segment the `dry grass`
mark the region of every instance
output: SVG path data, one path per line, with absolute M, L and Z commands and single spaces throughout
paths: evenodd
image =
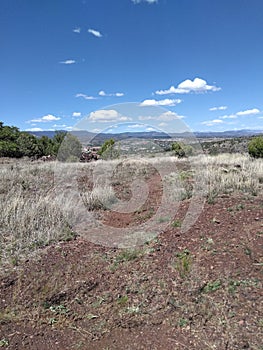
M 263 166 L 263 160 L 261 159 L 253 160 L 248 155 L 226 154 L 222 154 L 217 156 L 201 156 L 192 158 L 191 163 L 197 172 L 197 177 L 207 178 L 208 199 L 212 199 L 221 194 L 228 194 L 238 192 L 240 192 L 251 195 L 258 195 L 262 192 Z
M 1 232 L 0 241 L 0 253 L 1 258 L 0 262 L 4 267 L 8 262 L 16 266 L 21 258 L 27 256 L 37 249 L 45 246 L 55 241 L 71 239 L 74 235 L 70 228 L 58 202 L 54 198 L 53 191 L 54 187 L 53 178 L 53 165 L 49 164 L 24 164 L 20 163 L 13 165 L 6 165 L 1 167 L 0 200 L 0 228 Z
M 100 209 L 106 209 L 116 202 L 116 197 L 112 187 L 113 183 L 124 179 L 128 182 L 137 178 L 150 177 L 156 168 L 165 183 L 168 184 L 170 196 L 176 201 L 198 195 L 206 196 L 211 203 L 221 194 L 240 192 L 255 195 L 262 193 L 263 181 L 263 159 L 252 160 L 248 155 L 235 155 L 225 154 L 216 156 L 203 156 L 192 157 L 186 160 L 169 157 L 150 158 L 146 160 L 132 159 L 105 161 L 84 164 L 76 163 L 72 164 L 50 163 L 27 163 L 2 164 L 0 170 L 1 174 L 0 179 L 0 250 L 2 266 L 8 263 L 17 264 L 21 257 L 27 256 L 39 248 L 58 241 L 75 237 L 70 225 L 75 216 L 78 208 L 70 205 L 67 188 L 74 185 L 75 180 L 86 176 L 85 182 L 80 189 L 75 187 L 73 196 L 82 197 L 82 201 L 88 211 Z M 182 166 L 186 170 L 179 170 Z

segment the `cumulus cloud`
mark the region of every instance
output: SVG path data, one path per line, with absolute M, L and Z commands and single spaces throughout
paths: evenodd
M 252 108 L 254 109 L 244 110 L 246 111 L 241 111 L 236 113 L 237 116 L 241 116 L 254 115 L 260 113 L 260 110 L 256 108 Z
M 72 117 L 81 117 L 81 112 L 73 112 L 72 115 Z
M 202 124 L 208 126 L 213 126 L 218 124 L 222 124 L 223 122 L 223 120 L 219 119 L 213 119 L 215 120 L 205 121 L 200 124 Z
M 61 119 L 60 117 L 57 117 L 53 115 L 49 114 L 47 115 L 46 115 L 42 117 L 37 119 L 33 119 L 29 121 L 29 123 L 33 123 L 48 122 L 57 121 Z
M 73 31 L 74 33 L 78 33 L 78 35 L 81 31 L 81 29 L 79 26 L 78 28 L 74 28 Z
M 158 3 L 158 0 L 131 0 L 134 4 L 138 4 L 143 2 L 147 2 L 149 4 Z
M 225 110 L 227 109 L 227 106 L 220 106 L 218 107 L 213 107 L 208 110 L 212 111 Z
M 100 38 L 103 36 L 99 31 L 92 29 L 88 29 L 88 32 L 94 36 Z
M 228 115 L 224 115 L 219 117 L 221 119 L 237 119 L 239 117 L 243 117 L 256 115 L 260 113 L 260 110 L 256 108 L 252 108 L 254 109 L 243 110 L 245 111 L 240 111 L 236 113 Z
M 97 98 L 92 96 L 91 96 L 81 93 L 79 93 L 74 96 L 78 98 L 80 97 L 85 99 L 86 100 L 94 100 Z
M 174 112 L 168 111 L 156 116 L 139 116 L 139 120 L 150 120 L 167 121 L 171 121 L 181 119 L 185 118 L 183 117 L 185 116 L 181 116 Z
M 103 97 L 110 96 L 120 97 L 124 96 L 124 93 L 120 92 L 114 93 L 107 93 L 103 90 L 100 90 L 98 94 Z
M 89 118 L 90 121 L 93 122 L 107 123 L 109 122 L 113 123 L 118 122 L 124 122 L 132 119 L 130 118 L 122 115 L 118 112 L 115 110 L 100 110 L 90 113 Z
M 146 99 L 139 105 L 142 106 L 174 106 L 182 102 L 182 100 L 178 99 L 170 99 L 158 100 L 160 101 L 153 99 Z
M 193 81 L 189 79 L 186 80 L 180 83 L 177 87 L 171 86 L 169 89 L 165 90 L 158 90 L 155 92 L 157 95 L 176 94 L 187 94 L 192 92 L 197 93 L 204 93 L 210 91 L 218 91 L 222 89 L 220 88 L 212 85 L 208 85 L 206 81 L 202 79 L 196 77 Z
M 61 64 L 64 64 L 69 65 L 74 64 L 77 62 L 75 60 L 69 59 L 67 60 L 58 62 Z

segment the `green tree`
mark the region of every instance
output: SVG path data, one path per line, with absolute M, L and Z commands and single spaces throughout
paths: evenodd
M 115 142 L 113 138 L 106 140 L 103 144 L 98 154 L 103 157 L 102 158 L 106 159 L 107 158 L 112 158 L 113 156 L 113 149 Z
M 56 131 L 54 136 L 52 140 L 53 144 L 53 150 L 52 154 L 57 155 L 61 145 L 62 145 L 63 141 L 67 135 L 68 133 L 64 131 Z
M 180 158 L 191 156 L 193 153 L 193 147 L 189 145 L 185 145 L 184 143 L 180 142 L 174 142 L 172 145 L 172 151 L 174 151 L 174 154 Z
M 40 156 L 42 156 L 55 155 L 54 151 L 53 147 L 54 148 L 53 140 L 48 137 L 44 135 L 38 139 L 38 145 L 40 152 Z
M 58 150 L 57 156 L 57 160 L 67 162 L 78 161 L 80 158 L 82 150 L 82 146 L 80 142 L 76 136 L 69 133 L 64 137 L 64 138 Z
M 26 132 L 20 132 L 20 133 L 17 139 L 18 151 L 20 155 L 20 156 L 37 157 L 38 157 L 42 155 L 41 148 L 40 150 L 38 139 L 33 135 Z
M 248 149 L 250 156 L 252 156 L 254 158 L 263 158 L 263 136 L 258 136 L 260 137 L 256 137 L 251 140 L 248 145 Z
M 18 157 L 19 155 L 19 148 L 17 142 L 17 141 L 19 134 L 19 129 L 15 127 L 5 126 L 4 127 L 3 122 L 1 122 L 0 125 L 0 156 L 3 157 Z

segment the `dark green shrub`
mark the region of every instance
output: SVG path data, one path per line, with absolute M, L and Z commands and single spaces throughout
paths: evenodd
M 172 145 L 172 151 L 174 151 L 174 154 L 180 158 L 191 156 L 193 153 L 193 147 L 189 145 L 185 145 L 184 143 L 178 142 L 174 142 Z
M 261 136 L 253 138 L 249 143 L 248 148 L 248 150 L 249 154 L 254 158 L 263 158 L 263 137 Z

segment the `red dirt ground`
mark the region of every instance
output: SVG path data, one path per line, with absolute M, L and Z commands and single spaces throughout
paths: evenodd
M 146 243 L 134 251 L 103 247 L 78 237 L 74 241 L 60 243 L 43 249 L 41 253 L 8 271 L 0 278 L 0 346 L 7 349 L 31 350 L 66 349 L 100 350 L 141 349 L 198 349 L 239 350 L 244 349 L 263 350 L 262 282 L 263 202 L 261 197 L 250 197 L 243 195 L 217 197 L 214 204 L 206 204 L 199 218 L 193 227 L 185 233 L 180 232 L 180 227 L 170 226 L 155 239 Z M 118 227 L 129 224 L 123 219 L 105 213 L 105 220 Z M 185 199 L 181 204 L 175 220 L 182 221 L 190 201 Z

